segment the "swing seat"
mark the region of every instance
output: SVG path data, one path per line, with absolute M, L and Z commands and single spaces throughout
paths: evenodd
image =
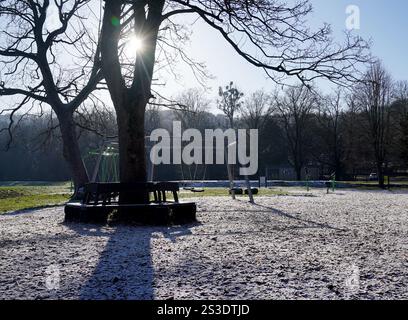
M 194 188 L 194 187 L 190 189 L 191 192 L 196 193 L 202 193 L 206 191 L 202 188 Z
M 230 188 L 229 193 L 230 194 L 232 194 L 232 190 L 233 191 L 235 195 L 242 195 L 244 194 L 244 190 L 241 188 L 234 188 L 231 190 Z
M 258 195 L 259 191 L 259 189 L 257 188 L 251 188 L 252 194 L 254 195 Z M 244 195 L 248 195 L 249 193 L 248 189 L 245 189 L 244 193 L 246 194 Z

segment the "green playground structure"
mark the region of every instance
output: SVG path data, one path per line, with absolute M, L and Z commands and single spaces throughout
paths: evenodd
M 327 190 L 327 194 L 331 193 L 330 192 L 330 188 L 334 194 L 336 186 L 336 173 L 334 173 L 330 176 L 330 180 L 326 182 Z
M 118 146 L 117 142 L 107 142 L 102 145 L 100 149 L 94 150 L 89 151 L 85 159 L 85 160 L 97 157 L 96 158 L 95 165 L 91 179 L 92 182 L 119 182 L 119 157 Z

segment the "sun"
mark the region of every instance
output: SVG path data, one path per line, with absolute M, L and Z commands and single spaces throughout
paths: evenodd
M 144 46 L 143 40 L 139 37 L 134 35 L 130 37 L 127 44 L 128 50 L 129 51 L 135 53 L 137 53 L 143 50 Z

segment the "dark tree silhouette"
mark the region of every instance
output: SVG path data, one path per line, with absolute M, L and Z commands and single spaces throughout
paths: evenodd
M 210 101 L 205 98 L 204 91 L 197 88 L 194 88 L 183 91 L 177 98 L 180 103 L 179 110 L 174 111 L 176 119 L 181 122 L 183 128 L 187 129 L 190 128 L 202 129 L 203 130 L 207 128 L 205 127 L 206 121 L 206 113 L 209 107 Z
M 393 125 L 397 130 L 397 135 L 396 133 L 397 140 L 395 144 L 396 146 L 398 155 L 401 156 L 405 163 L 408 164 L 408 81 L 398 81 L 395 85 L 394 99 L 395 99 L 392 105 L 395 110 L 393 113 L 394 124 Z
M 74 113 L 96 88 L 102 77 L 100 66 L 98 45 L 96 41 L 98 30 L 97 26 L 92 29 L 90 25 L 85 26 L 85 19 L 91 20 L 90 8 L 90 0 L 56 0 L 52 3 L 48 0 L 1 0 L 0 5 L 0 17 L 3 30 L 0 41 L 1 72 L 0 97 L 13 96 L 11 100 L 12 106 L 1 113 L 9 112 L 10 124 L 1 131 L 8 131 L 11 143 L 16 116 L 21 117 L 31 110 L 43 109 L 47 104 L 54 111 L 59 123 L 53 127 L 59 127 L 62 137 L 64 158 L 68 163 L 76 187 L 88 182 L 88 176 L 81 157 L 74 118 Z M 51 5 L 56 12 L 52 14 Z M 69 54 L 61 54 L 62 50 Z M 54 24 L 50 23 L 54 18 Z M 96 22 L 99 17 L 95 16 Z
M 362 83 L 357 86 L 356 91 L 357 102 L 363 113 L 368 124 L 367 131 L 369 135 L 371 144 L 373 149 L 379 184 L 381 188 L 385 188 L 384 177 L 387 164 L 387 159 L 389 150 L 391 118 L 391 114 L 390 109 L 392 100 L 393 82 L 390 75 L 380 62 L 375 62 L 369 69 L 366 74 Z
M 272 111 L 272 101 L 271 96 L 267 94 L 264 90 L 258 90 L 247 97 L 241 107 L 241 112 L 242 120 L 247 129 L 257 129 L 261 131 L 265 126 Z
M 146 181 L 144 117 L 146 105 L 152 97 L 151 88 L 158 42 L 166 42 L 166 32 L 181 29 L 176 27 L 173 18 L 178 15 L 192 14 L 197 16 L 211 28 L 216 30 L 225 40 L 247 62 L 265 71 L 270 78 L 277 82 L 282 82 L 285 77 L 294 77 L 305 83 L 323 77 L 337 83 L 344 83 L 358 78 L 357 65 L 367 60 L 366 44 L 361 38 L 354 38 L 348 35 L 345 44 L 339 45 L 332 42 L 330 36 L 330 27 L 326 25 L 312 32 L 305 21 L 312 8 L 308 0 L 297 1 L 293 6 L 282 0 L 236 1 L 188 0 L 105 0 L 101 44 L 102 64 L 105 78 L 117 113 L 120 150 L 120 177 L 122 182 Z M 128 26 L 143 43 L 143 50 L 138 51 L 132 64 L 132 72 L 121 67 L 121 41 L 124 37 L 123 31 L 129 32 Z M 179 52 L 184 52 L 179 46 Z
M 318 161 L 330 167 L 331 171 L 335 173 L 337 180 L 342 180 L 343 176 L 343 162 L 345 154 L 343 143 L 342 121 L 343 109 L 343 92 L 339 89 L 332 94 L 320 98 L 319 101 L 317 119 L 319 132 L 318 133 L 319 138 L 316 142 L 320 145 L 314 148 L 315 153 L 314 156 Z M 322 151 L 326 148 L 326 152 Z
M 283 96 L 275 96 L 275 105 L 277 113 L 281 120 L 282 126 L 287 138 L 289 154 L 289 161 L 296 173 L 297 180 L 301 180 L 302 176 L 301 177 L 302 170 L 307 160 L 307 152 L 310 136 L 310 123 L 313 112 L 318 106 L 318 99 L 316 94 L 305 86 L 301 85 L 300 86 L 287 88 Z
M 229 128 L 235 128 L 235 118 L 240 109 L 241 109 L 242 103 L 241 99 L 243 98 L 244 94 L 238 90 L 231 80 L 230 84 L 225 87 L 225 90 L 223 87 L 219 87 L 219 95 L 220 99 L 217 103 L 218 109 L 222 111 L 225 116 L 227 117 L 228 121 Z

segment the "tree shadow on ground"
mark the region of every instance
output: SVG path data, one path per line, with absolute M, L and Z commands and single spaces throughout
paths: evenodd
M 265 209 L 276 215 L 305 224 L 304 226 L 300 226 L 295 228 L 316 228 L 329 229 L 337 231 L 347 231 L 347 229 L 339 228 L 329 225 L 331 224 L 317 222 L 309 219 L 305 219 L 274 208 L 267 206 L 259 204 L 254 204 L 254 206 L 259 207 L 263 209 Z
M 175 227 L 153 227 L 131 226 L 119 225 L 108 231 L 102 227 L 80 224 L 69 224 L 68 226 L 73 230 L 83 236 L 105 237 L 109 238 L 103 251 L 100 255 L 96 266 L 92 273 L 82 286 L 79 295 L 79 299 L 88 300 L 110 300 L 115 299 L 138 300 L 150 300 L 154 299 L 154 269 L 152 257 L 151 239 L 161 233 L 167 238 L 174 242 L 178 237 L 191 234 L 190 228 L 196 225 L 191 225 Z
M 348 231 L 348 229 L 335 227 L 327 223 L 323 223 L 314 221 L 309 219 L 305 219 L 297 215 L 288 213 L 277 209 L 272 207 L 267 206 L 260 204 L 255 203 L 251 205 L 255 208 L 259 208 L 263 210 L 262 211 L 255 209 L 246 209 L 244 213 L 260 213 L 258 212 L 269 213 L 279 216 L 301 223 L 300 225 L 296 226 L 289 226 L 283 229 L 329 229 L 342 232 Z M 236 212 L 235 208 L 230 210 L 217 210 L 217 212 L 229 213 Z M 283 228 L 278 229 L 281 230 Z

